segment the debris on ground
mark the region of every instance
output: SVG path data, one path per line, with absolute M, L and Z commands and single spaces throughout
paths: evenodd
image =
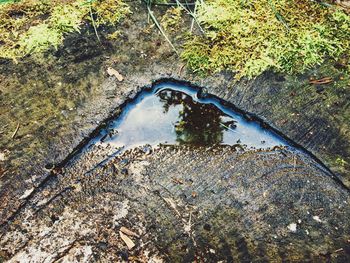
M 133 236 L 138 237 L 140 236 L 138 234 L 123 226 L 123 227 L 120 228 L 120 231 L 125 234 L 129 236 Z
M 323 77 L 325 78 L 317 79 L 310 79 L 309 82 L 311 84 L 317 85 L 328 84 L 332 82 L 333 82 L 333 78 L 331 77 Z
M 124 77 L 116 70 L 111 67 L 108 67 L 107 69 L 107 73 L 111 76 L 115 76 L 119 82 L 123 81 L 124 79 Z
M 126 235 L 121 231 L 119 231 L 119 234 L 121 238 L 127 246 L 129 250 L 133 249 L 135 247 L 135 243 Z

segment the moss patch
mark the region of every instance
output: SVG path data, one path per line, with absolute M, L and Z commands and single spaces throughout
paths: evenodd
M 0 5 L 0 19 L 2 22 L 0 26 L 0 57 L 16 59 L 24 56 L 28 54 L 42 52 L 52 48 L 56 48 L 62 44 L 65 35 L 75 31 L 79 31 L 80 25 L 85 21 L 93 22 L 98 26 L 104 24 L 116 24 L 130 12 L 128 7 L 123 1 L 119 0 L 115 1 L 111 0 L 90 0 L 86 1 L 80 0 L 70 0 L 66 1 L 60 0 L 46 0 L 42 1 L 34 0 L 30 0 L 12 3 L 8 3 Z
M 182 8 L 180 7 L 173 7 L 168 9 L 163 17 L 162 16 L 161 24 L 165 30 L 174 31 L 178 30 L 181 25 L 182 17 Z
M 271 69 L 289 74 L 302 72 L 324 62 L 328 58 L 335 60 L 344 59 L 350 72 L 348 64 L 350 49 L 350 16 L 333 4 L 322 4 L 307 0 L 274 0 L 252 1 L 224 0 L 209 0 L 196 2 L 195 14 L 198 22 L 204 29 L 204 34 L 183 34 L 183 12 L 183 7 L 170 7 L 161 20 L 162 27 L 167 31 L 176 34 L 176 39 L 185 37 L 185 42 L 181 56 L 193 71 L 206 74 L 226 70 L 234 71 L 236 79 L 244 77 L 251 79 L 265 71 Z M 61 45 L 66 34 L 75 31 L 79 31 L 80 26 L 85 20 L 96 27 L 104 25 L 115 25 L 130 12 L 129 6 L 121 0 L 30 0 L 0 4 L 0 20 L 5 22 L 0 25 L 0 57 L 17 59 L 32 53 L 42 52 L 51 48 L 56 48 Z M 115 40 L 121 34 L 118 30 L 106 37 L 111 40 Z M 164 3 L 165 1 L 151 1 Z
M 350 51 L 350 17 L 336 6 L 324 5 L 307 0 L 299 0 L 295 1 L 281 0 L 247 1 L 229 0 L 212 0 L 203 2 L 198 5 L 197 12 L 198 20 L 205 30 L 205 35 L 190 37 L 185 45 L 182 57 L 194 71 L 205 73 L 228 69 L 235 72 L 236 80 L 245 77 L 252 78 L 269 69 L 289 73 L 301 72 L 323 62 L 328 57 L 337 59 Z

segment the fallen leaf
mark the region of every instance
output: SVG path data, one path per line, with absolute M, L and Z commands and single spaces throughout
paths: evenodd
M 325 78 L 317 79 L 310 79 L 309 82 L 311 84 L 316 84 L 320 85 L 323 84 L 327 84 L 333 82 L 333 78 L 329 77 L 323 77 Z
M 176 178 L 172 178 L 172 181 L 177 184 L 183 184 L 183 181 L 180 179 Z
M 107 72 L 110 76 L 114 76 L 116 77 L 119 82 L 120 80 L 120 82 L 124 80 L 124 77 L 116 70 L 111 67 L 109 67 L 107 68 Z
M 332 253 L 338 253 L 343 251 L 345 249 L 341 248 L 336 250 Z
M 23 195 L 19 197 L 20 200 L 25 199 L 29 196 L 31 195 L 34 190 L 34 188 L 33 188 L 26 190 L 23 194 Z
M 126 235 L 121 231 L 119 231 L 120 236 L 123 241 L 124 241 L 128 248 L 130 250 L 135 247 L 135 243 Z
M 140 236 L 136 233 L 132 231 L 125 227 L 121 227 L 120 230 L 122 232 L 127 235 L 132 236 L 138 237 Z

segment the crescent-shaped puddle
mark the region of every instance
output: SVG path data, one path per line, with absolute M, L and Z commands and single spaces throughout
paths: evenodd
M 248 120 L 243 114 L 238 112 L 232 108 L 223 105 L 220 100 L 211 96 L 204 96 L 199 90 L 189 86 L 168 82 L 155 85 L 151 90 L 144 90 L 133 101 L 126 105 L 121 115 L 114 120 L 110 122 L 106 130 L 101 133 L 101 138 L 97 138 L 104 144 L 109 144 L 115 147 L 121 147 L 128 149 L 142 145 L 148 144 L 154 146 L 160 144 L 187 144 L 200 146 L 220 144 L 227 145 L 232 145 L 236 144 L 248 148 L 270 148 L 276 146 L 282 146 L 287 144 L 285 140 L 269 129 L 263 128 L 261 122 Z
M 205 88 L 194 86 L 186 82 L 165 79 L 158 81 L 151 86 L 143 88 L 135 97 L 124 103 L 119 114 L 106 120 L 102 125 L 93 132 L 91 136 L 80 143 L 73 152 L 66 157 L 58 166 L 51 164 L 47 166 L 62 167 L 79 160 L 82 155 L 91 155 L 90 162 L 83 165 L 87 174 L 99 167 L 103 166 L 114 157 L 121 154 L 127 150 L 142 146 L 145 151 L 152 151 L 153 147 L 160 145 L 178 145 L 201 146 L 232 145 L 239 150 L 257 150 L 282 149 L 287 148 L 304 154 L 318 163 L 321 170 L 325 171 L 338 182 L 342 183 L 323 163 L 310 152 L 291 140 L 257 116 L 239 109 L 232 104 L 206 92 Z
M 234 106 L 212 95 L 205 94 L 204 90 L 185 83 L 170 81 L 162 81 L 149 88 L 145 88 L 133 99 L 125 104 L 120 114 L 107 122 L 103 128 L 99 129 L 97 134 L 81 147 L 79 151 L 75 151 L 73 159 L 77 159 L 80 154 L 103 148 L 103 158 L 91 168 L 103 165 L 112 157 L 122 153 L 126 150 L 145 145 L 154 147 L 161 144 L 174 145 L 208 146 L 215 145 L 233 145 L 242 150 L 247 149 L 266 149 L 289 146 L 288 140 L 279 134 L 267 124 L 255 117 L 238 109 Z

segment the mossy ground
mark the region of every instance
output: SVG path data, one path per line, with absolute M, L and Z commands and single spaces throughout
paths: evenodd
M 326 58 L 338 59 L 348 54 L 350 50 L 350 17 L 341 9 L 336 6 L 327 4 L 321 4 L 314 1 L 304 0 L 291 1 L 285 0 L 243 1 L 231 0 L 212 0 L 199 3 L 197 7 L 197 19 L 204 29 L 204 34 L 190 37 L 186 43 L 182 57 L 187 61 L 190 68 L 201 73 L 215 72 L 228 69 L 234 72 L 237 80 L 243 77 L 253 78 L 270 69 L 290 74 L 302 72 L 324 62 Z
M 176 6 L 176 1 L 149 1 L 150 4 L 173 4 L 159 21 L 166 34 L 174 34 L 176 38 L 182 38 L 181 57 L 193 71 L 205 74 L 226 70 L 231 70 L 237 79 L 244 77 L 251 79 L 270 69 L 288 74 L 301 73 L 308 69 L 321 64 L 327 59 L 337 60 L 343 59 L 350 71 L 348 53 L 350 53 L 350 18 L 346 12 L 338 6 L 326 3 L 319 3 L 307 0 L 290 1 L 286 0 L 244 1 L 232 0 L 210 0 L 208 1 L 193 1 L 191 7 L 180 5 Z M 87 22 L 94 26 L 98 38 L 98 27 L 109 25 L 115 25 L 130 12 L 129 6 L 121 0 L 46 0 L 42 1 L 34 0 L 9 2 L 0 5 L 0 18 L 3 22 L 0 26 L 0 57 L 18 59 L 26 55 L 45 51 L 51 48 L 57 49 L 67 34 L 79 30 L 81 24 Z M 196 22 L 201 28 L 200 34 L 193 32 L 193 21 L 191 27 L 179 29 L 185 13 L 195 17 Z M 108 37 L 113 40 L 117 38 L 121 31 L 117 30 Z
M 123 1 L 119 0 L 115 1 L 111 0 L 46 0 L 42 1 L 36 0 L 30 0 L 11 3 L 7 3 L 0 5 L 0 35 L 0 57 L 5 58 L 18 59 L 29 54 L 45 52 L 51 48 L 57 49 L 63 42 L 64 38 L 68 33 L 79 32 L 81 25 L 86 22 L 92 23 L 94 27 L 105 25 L 116 24 L 129 13 L 129 8 Z
M 303 111 L 306 105 L 313 105 L 314 110 L 325 124 L 322 129 L 331 131 L 335 126 L 338 130 L 343 143 L 336 144 L 336 146 L 325 145 L 319 149 L 319 153 L 323 154 L 330 150 L 335 154 L 328 156 L 326 161 L 329 167 L 335 172 L 342 174 L 347 174 L 350 169 L 350 152 L 348 144 L 350 141 L 350 109 L 349 105 L 350 77 L 347 69 L 338 64 L 332 64 L 330 60 L 320 66 L 308 71 L 302 76 L 288 76 L 285 92 L 291 95 L 291 99 L 283 105 L 277 103 L 278 97 L 274 97 L 266 98 L 266 100 L 272 100 L 272 104 L 276 105 L 275 112 L 281 115 L 285 114 L 286 118 L 292 122 L 296 114 L 301 115 L 305 115 L 304 118 L 308 118 L 308 114 Z M 333 78 L 330 83 L 321 85 L 313 84 L 312 80 L 317 79 L 321 79 L 328 76 Z M 323 121 L 321 117 L 328 115 L 333 116 L 331 122 Z M 294 109 L 293 115 L 287 114 L 286 109 Z M 350 185 L 350 178 L 346 175 L 345 179 L 347 185 Z

